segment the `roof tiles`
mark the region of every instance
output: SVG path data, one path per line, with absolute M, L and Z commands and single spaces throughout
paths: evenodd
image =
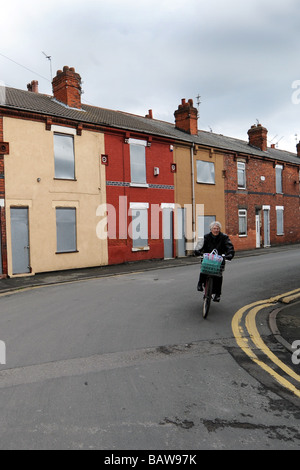
M 177 129 L 174 124 L 131 114 L 83 104 L 81 110 L 70 108 L 57 101 L 52 96 L 6 87 L 5 104 L 0 107 L 8 108 L 42 114 L 49 116 L 73 120 L 77 122 L 86 123 L 121 129 L 128 131 L 145 133 L 167 138 L 209 147 L 241 154 L 254 155 L 280 161 L 299 164 L 300 166 L 300 159 L 296 154 L 278 149 L 269 148 L 264 152 L 257 148 L 250 146 L 249 142 L 213 133 L 199 130 L 197 135 L 191 135 Z

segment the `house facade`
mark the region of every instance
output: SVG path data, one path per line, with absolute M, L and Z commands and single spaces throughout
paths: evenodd
M 137 116 L 81 104 L 81 77 L 73 68 L 65 67 L 53 78 L 53 97 L 38 93 L 38 83 L 35 81 L 28 85 L 28 91 L 6 88 L 6 97 L 0 108 L 1 137 L 0 174 L 0 190 L 1 232 L 1 254 L 2 258 L 1 275 L 5 276 L 26 275 L 49 271 L 89 267 L 144 259 L 171 258 L 177 255 L 174 242 L 174 176 L 176 169 L 173 160 L 173 141 L 181 135 L 173 125 L 154 120 L 151 112 L 145 117 Z
M 81 109 L 80 100 L 72 101 L 72 108 L 65 103 L 56 101 L 56 92 L 54 79 L 54 98 L 32 92 L 7 89 L 5 106 L 1 110 L 1 119 L 3 131 L 3 140 L 9 144 L 9 154 L 4 155 L 5 189 L 5 197 L 1 209 L 1 231 L 5 230 L 5 238 L 2 234 L 2 276 L 27 275 L 43 272 L 107 264 L 107 241 L 99 239 L 96 234 L 97 217 L 96 213 L 98 206 L 106 202 L 105 173 L 99 163 L 99 154 L 104 153 L 104 134 L 94 129 L 84 129 L 80 122 L 81 116 L 86 113 Z M 60 82 L 69 80 L 68 75 L 74 76 L 74 72 L 67 69 L 58 73 Z
M 300 242 L 300 194 L 299 190 L 300 142 L 295 154 L 267 146 L 267 129 L 260 125 L 252 126 L 248 132 L 248 142 L 209 132 L 198 130 L 198 111 L 191 100 L 183 100 L 174 114 L 175 124 L 154 119 L 152 111 L 142 116 L 85 105 L 81 101 L 81 77 L 73 68 L 65 67 L 53 78 L 53 96 L 39 94 L 36 80 L 28 84 L 28 91 L 5 88 L 5 101 L 0 103 L 0 276 L 28 275 L 42 272 L 89 267 L 151 259 L 173 258 L 191 254 L 197 241 L 207 232 L 212 221 L 219 220 L 225 232 L 231 237 L 237 251 L 274 245 Z
M 175 118 L 175 127 L 184 133 L 181 142 L 176 142 L 174 149 L 174 158 L 177 168 L 177 172 L 175 176 L 175 199 L 177 211 L 177 224 L 179 228 L 184 226 L 186 246 L 177 241 L 177 255 L 182 256 L 192 253 L 197 240 L 209 231 L 209 226 L 212 221 L 219 220 L 225 227 L 225 200 L 223 171 L 225 166 L 222 152 L 212 146 L 206 146 L 201 137 L 206 134 L 198 130 L 198 111 L 193 105 L 193 99 L 183 100 L 174 114 Z
M 175 114 L 175 126 L 186 133 L 188 142 L 177 143 L 175 147 L 175 160 L 179 169 L 175 181 L 175 200 L 182 206 L 192 206 L 192 215 L 189 219 L 187 229 L 187 247 L 193 248 L 195 242 L 209 231 L 209 223 L 215 220 L 221 221 L 223 229 L 231 238 L 237 251 L 268 247 L 274 245 L 300 243 L 300 192 L 299 188 L 300 154 L 300 142 L 297 146 L 296 154 L 276 149 L 274 145 L 267 147 L 267 129 L 260 124 L 254 125 L 248 130 L 248 142 L 199 130 L 197 124 L 197 111 L 193 106 L 192 100 L 183 100 Z
M 300 155 L 296 155 L 276 149 L 275 146 L 267 148 L 267 129 L 259 124 L 251 127 L 248 132 L 249 138 L 248 153 L 224 154 L 226 177 L 225 181 L 226 211 L 226 227 L 237 250 L 261 248 L 273 245 L 288 244 L 300 242 L 300 196 L 299 183 Z
M 105 148 L 104 165 L 106 169 L 106 190 L 108 214 L 108 258 L 109 264 L 113 264 L 146 259 L 171 258 L 175 256 L 173 215 L 174 211 L 174 180 L 173 153 L 173 141 L 169 139 L 144 133 L 111 131 L 105 133 Z M 148 125 L 145 121 L 145 131 Z

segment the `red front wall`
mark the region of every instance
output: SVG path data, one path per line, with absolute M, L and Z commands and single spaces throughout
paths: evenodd
M 130 170 L 130 145 L 126 143 L 124 135 L 105 134 L 105 150 L 108 157 L 108 164 L 106 167 L 106 180 L 107 204 L 113 205 L 116 210 L 116 239 L 108 237 L 108 248 L 109 264 L 117 264 L 129 261 L 134 261 L 148 259 L 157 259 L 164 258 L 164 242 L 162 238 L 162 217 L 160 213 L 159 234 L 159 239 L 151 239 L 151 208 L 153 204 L 174 203 L 174 175 L 171 171 L 171 164 L 173 161 L 173 153 L 170 149 L 170 143 L 166 143 L 153 140 L 150 147 L 146 147 L 146 172 L 147 184 L 152 185 L 166 185 L 171 187 L 170 189 L 160 188 L 144 188 L 132 187 L 121 185 L 116 185 L 116 183 L 130 183 L 131 179 Z M 129 214 L 130 203 L 149 203 L 148 218 L 148 240 L 149 250 L 132 252 L 132 241 L 128 233 L 128 229 L 132 219 Z M 119 210 L 119 196 L 126 197 L 127 206 L 126 210 L 127 222 L 127 239 L 120 239 Z M 158 176 L 154 176 L 154 167 L 158 167 L 160 172 Z M 110 228 L 110 222 L 108 216 L 108 228 Z M 147 138 L 140 137 L 142 141 Z M 138 138 L 136 135 L 131 137 Z
M 246 190 L 238 189 L 237 176 L 237 162 L 231 155 L 225 155 L 225 164 L 226 174 L 225 187 L 226 221 L 226 230 L 235 245 L 236 250 L 252 249 L 256 249 L 256 231 L 255 222 L 256 210 L 262 210 L 262 206 L 270 206 L 270 239 L 271 245 L 294 243 L 300 242 L 300 215 L 299 182 L 299 168 L 295 165 L 284 164 L 283 173 L 283 194 L 276 194 L 276 179 L 275 162 L 251 157 L 246 164 L 246 172 L 247 186 Z M 246 237 L 239 237 L 238 214 L 238 209 L 247 209 L 247 219 L 248 229 Z M 277 227 L 276 206 L 284 206 L 284 235 L 277 235 Z M 264 225 L 263 214 L 261 211 L 261 231 L 262 247 L 264 243 Z M 265 176 L 264 182 L 260 177 Z

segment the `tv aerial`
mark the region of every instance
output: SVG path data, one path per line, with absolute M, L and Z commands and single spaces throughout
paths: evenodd
M 52 82 L 52 61 L 51 56 L 47 55 L 46 53 L 42 51 L 42 54 L 47 58 L 45 59 L 49 60 L 50 66 L 50 78 L 51 78 L 50 82 Z

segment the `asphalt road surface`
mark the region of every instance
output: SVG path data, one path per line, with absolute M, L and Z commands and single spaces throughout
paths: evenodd
M 239 259 L 227 264 L 221 303 L 212 305 L 208 320 L 203 320 L 201 313 L 201 295 L 196 290 L 199 266 L 191 265 L 38 288 L 0 297 L 0 339 L 6 343 L 6 365 L 0 366 L 0 449 L 94 449 L 115 450 L 296 449 L 300 449 L 300 399 L 274 382 L 273 378 L 251 361 L 239 348 L 233 335 L 231 321 L 236 312 L 245 305 L 299 288 L 300 284 L 300 250 L 293 250 Z M 283 353 L 275 343 L 274 350 Z

